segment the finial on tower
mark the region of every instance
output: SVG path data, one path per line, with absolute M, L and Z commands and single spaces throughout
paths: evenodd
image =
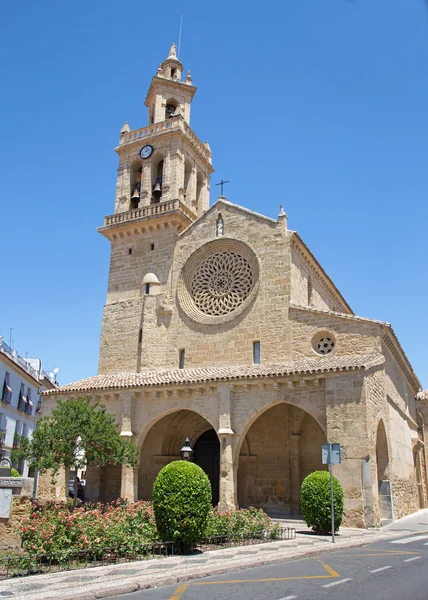
M 176 45 L 174 41 L 170 48 L 168 59 L 172 58 L 176 59 L 177 58 L 176 53 Z
M 194 83 L 193 82 L 190 70 L 188 70 L 187 75 L 185 81 L 185 83 L 190 84 Z
M 128 121 L 126 121 L 122 128 L 121 127 L 120 134 L 124 134 L 130 132 L 130 127 Z
M 278 215 L 278 223 L 285 229 L 287 229 L 287 214 L 285 213 L 283 205 L 280 205 L 280 211 Z

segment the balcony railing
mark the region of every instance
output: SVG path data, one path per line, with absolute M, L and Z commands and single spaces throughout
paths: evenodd
M 36 379 L 39 379 L 39 375 L 38 371 L 33 368 L 28 361 L 27 361 L 18 354 L 16 350 L 14 350 L 8 345 L 4 341 L 2 337 L 0 337 L 0 351 L 3 351 L 5 353 L 21 367 L 33 377 Z
M 144 217 L 160 215 L 175 210 L 180 210 L 192 221 L 196 220 L 196 215 L 179 200 L 171 200 L 135 209 L 125 212 L 118 213 L 105 217 L 104 222 L 104 226 L 108 226 L 122 223 Z
M 135 142 L 137 140 L 144 141 L 144 138 L 157 134 L 161 134 L 170 131 L 179 130 L 183 131 L 186 136 L 205 158 L 211 164 L 212 156 L 211 151 L 206 147 L 196 135 L 181 115 L 177 115 L 163 121 L 135 130 L 129 132 L 125 132 L 120 135 L 120 140 L 119 144 L 122 145 Z

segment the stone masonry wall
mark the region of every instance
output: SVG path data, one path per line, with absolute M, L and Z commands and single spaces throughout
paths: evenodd
M 314 357 L 318 355 L 313 348 L 312 341 L 315 335 L 320 332 L 331 332 L 335 340 L 334 354 L 339 355 L 362 354 L 374 350 L 381 350 L 380 331 L 380 326 L 375 323 L 360 321 L 350 318 L 312 312 L 290 307 L 289 317 L 291 321 L 292 351 L 293 358 L 304 356 Z

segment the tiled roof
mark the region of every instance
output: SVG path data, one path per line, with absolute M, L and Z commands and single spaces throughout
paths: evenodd
M 47 390 L 43 395 L 54 395 L 131 388 L 149 387 L 178 384 L 195 384 L 216 381 L 226 381 L 295 375 L 314 374 L 335 371 L 343 371 L 367 368 L 383 364 L 384 358 L 380 353 L 371 353 L 360 355 L 313 357 L 315 358 L 304 357 L 289 362 L 273 365 L 257 365 L 245 366 L 235 365 L 191 368 L 185 369 L 157 369 L 138 372 L 128 372 L 105 374 L 92 377 L 60 387 L 54 390 Z

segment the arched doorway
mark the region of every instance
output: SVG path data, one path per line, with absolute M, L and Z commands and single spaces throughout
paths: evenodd
M 322 464 L 321 444 L 326 443 L 326 437 L 321 427 L 313 417 L 301 409 L 290 404 L 280 403 L 268 409 L 258 417 L 249 429 L 240 450 L 238 474 L 238 502 L 240 507 L 256 506 L 263 509 L 272 515 L 300 514 L 300 489 L 302 481 L 310 472 L 327 468 Z
M 214 506 L 218 505 L 219 499 L 220 458 L 220 446 L 218 436 L 214 429 L 210 429 L 201 435 L 197 440 L 194 446 L 194 462 L 203 469 L 208 476 L 210 480 L 212 488 L 212 503 Z
M 378 425 L 376 440 L 376 451 L 377 473 L 378 485 L 379 507 L 380 519 L 392 519 L 393 517 L 391 483 L 389 479 L 389 456 L 387 438 L 384 422 L 381 420 Z
M 218 503 L 219 471 L 220 455 L 218 437 L 211 424 L 199 414 L 190 410 L 178 410 L 159 419 L 151 428 L 146 436 L 141 449 L 138 477 L 138 499 L 151 500 L 153 484 L 159 471 L 167 464 L 176 460 L 180 460 L 180 450 L 188 436 L 194 450 L 195 462 L 200 465 L 207 474 L 212 484 L 213 491 L 217 488 L 217 501 Z M 217 450 L 215 443 L 217 439 Z M 216 470 L 216 461 L 218 465 Z

